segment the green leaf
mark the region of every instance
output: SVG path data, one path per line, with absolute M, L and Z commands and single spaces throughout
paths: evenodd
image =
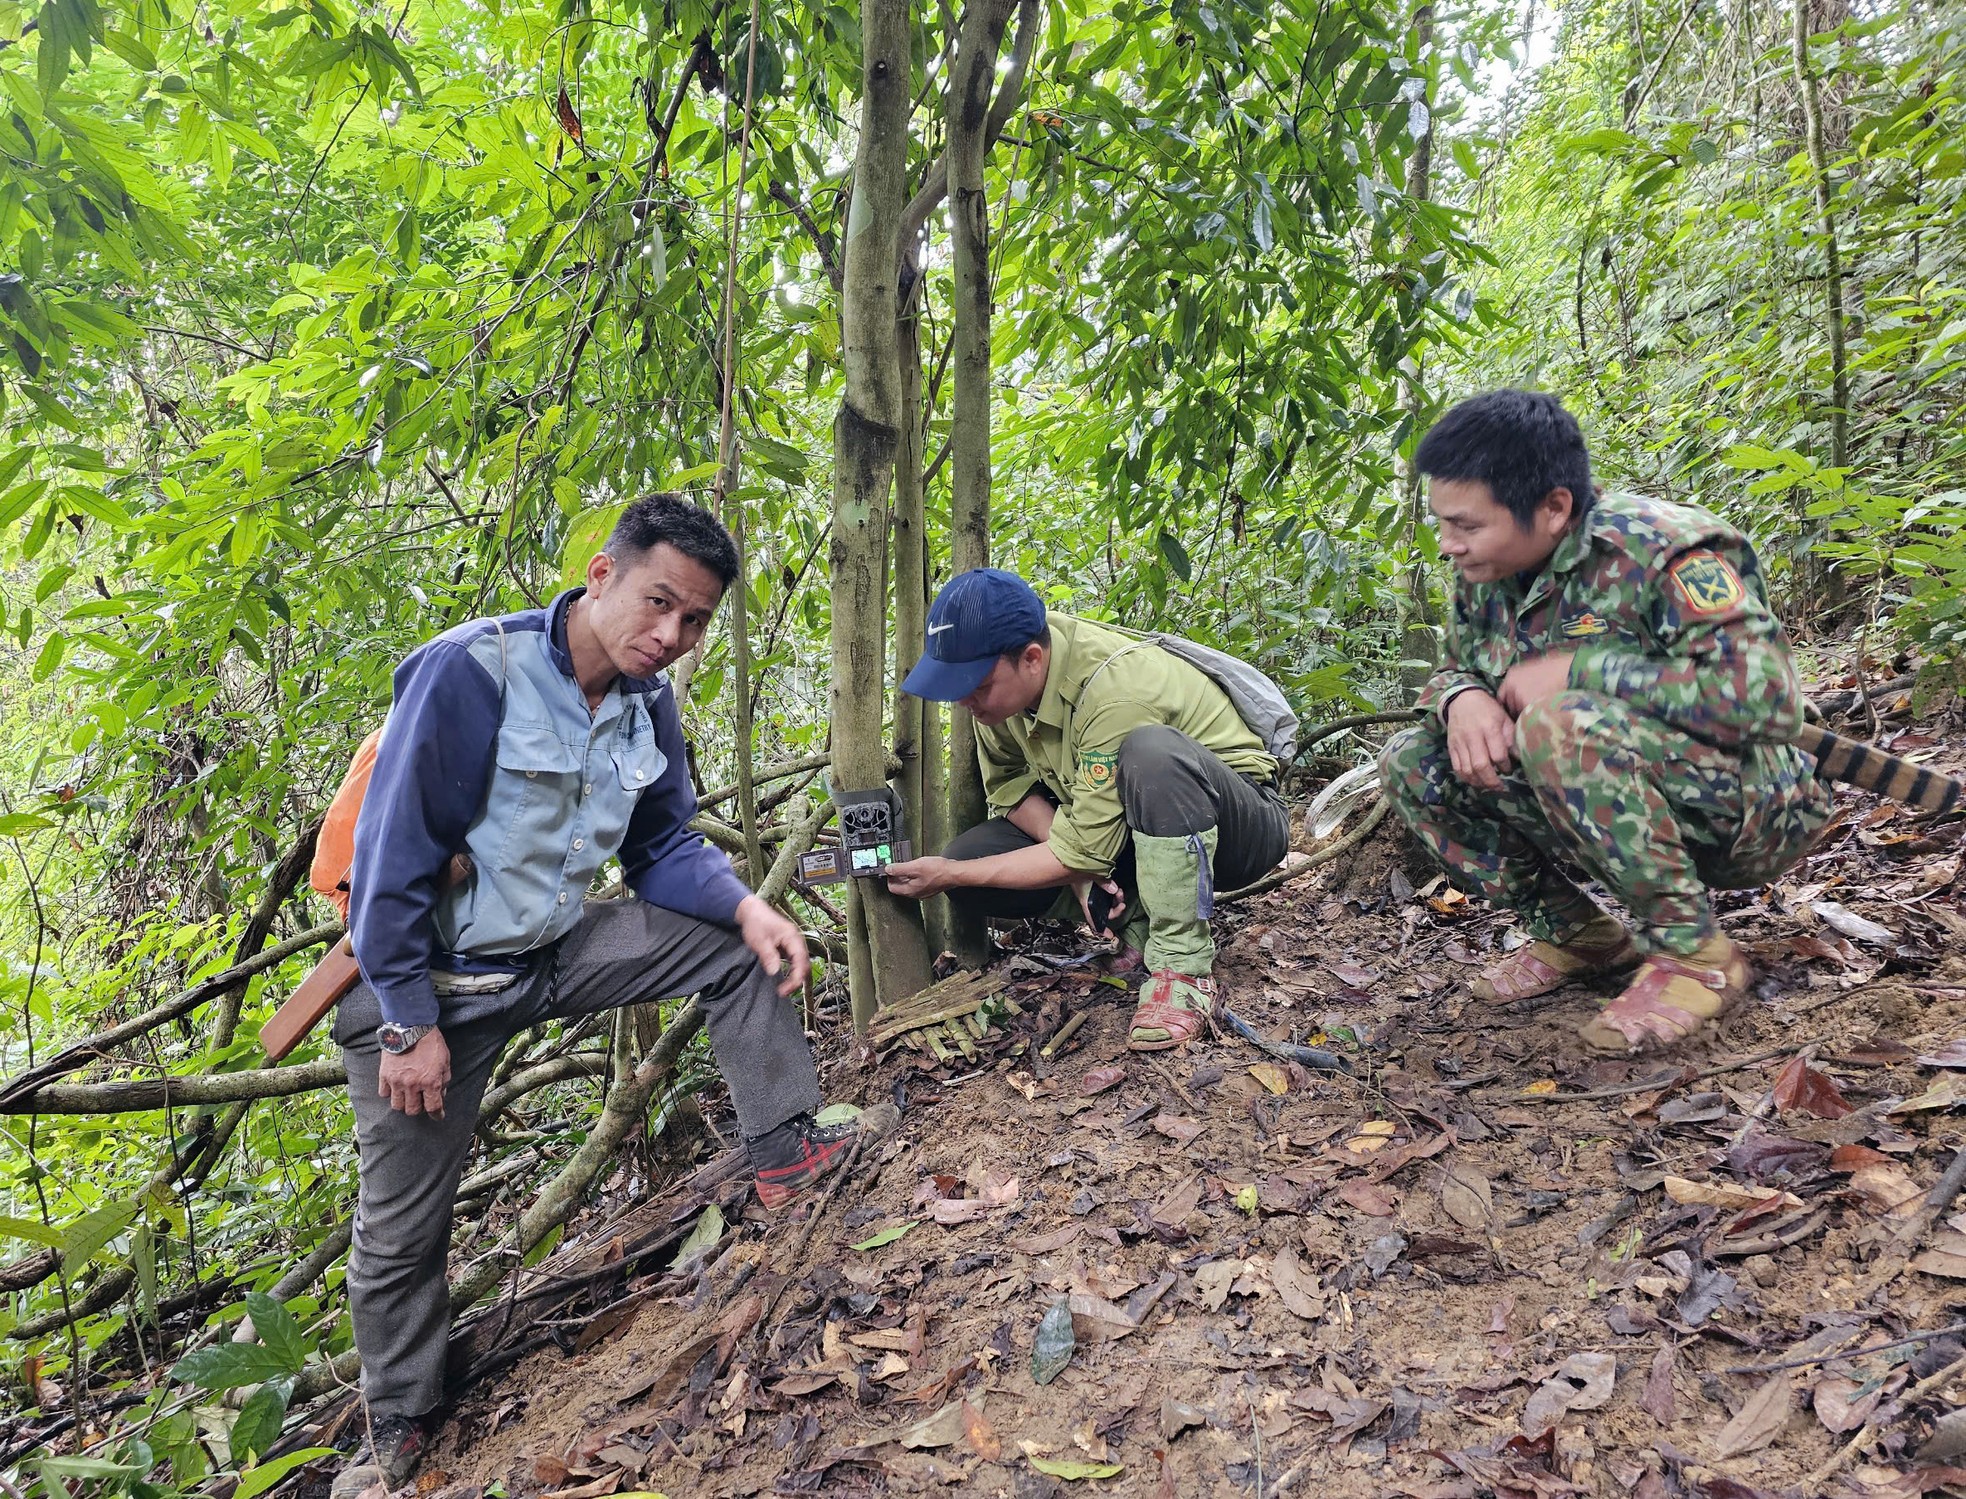
M 260 1456 L 280 1437 L 287 1408 L 287 1389 L 282 1382 L 270 1381 L 261 1386 L 245 1403 L 234 1422 L 230 1435 L 232 1452 L 235 1460 Z
M 335 1448 L 311 1447 L 296 1451 L 248 1469 L 241 1477 L 233 1493 L 233 1499 L 254 1499 L 299 1467 L 326 1457 L 335 1456 Z
M 60 1240 L 64 1276 L 72 1277 L 134 1221 L 140 1208 L 136 1199 L 122 1199 L 105 1203 L 65 1227 Z
M 1048 1475 L 1068 1481 L 1076 1481 L 1114 1477 L 1123 1472 L 1123 1465 L 1109 1462 L 1096 1462 L 1068 1459 L 1054 1459 L 1033 1455 L 1029 1460 L 1034 1468 Z
M 171 1374 L 173 1380 L 216 1392 L 253 1385 L 281 1378 L 291 1373 L 286 1360 L 272 1349 L 258 1344 L 226 1342 L 193 1350 L 178 1361 Z
M 245 1299 L 246 1311 L 261 1342 L 284 1362 L 290 1372 L 298 1374 L 313 1350 L 312 1344 L 286 1306 L 265 1292 L 250 1292 Z
M 62 1235 L 59 1229 L 33 1220 L 9 1216 L 0 1216 L 0 1239 L 20 1239 L 55 1247 L 61 1243 Z M 0 816 L 0 836 L 11 836 L 40 827 L 55 826 L 52 822 L 22 814 Z M 20 826 L 23 822 L 32 826 Z
M 691 1257 L 717 1244 L 723 1237 L 726 1227 L 725 1218 L 719 1206 L 714 1202 L 706 1207 L 689 1234 L 682 1243 L 672 1261 L 672 1266 L 680 1265 Z
M 1182 544 L 1170 531 L 1161 530 L 1157 539 L 1158 547 L 1169 568 L 1183 584 L 1191 583 L 1193 571 L 1191 558 Z
M 864 1240 L 849 1246 L 852 1250 L 864 1252 L 880 1248 L 896 1242 L 917 1226 L 920 1220 L 908 1220 L 883 1230 Z

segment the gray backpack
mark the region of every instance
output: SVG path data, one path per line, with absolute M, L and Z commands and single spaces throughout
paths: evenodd
M 1101 627 L 1134 637 L 1140 644 L 1156 646 L 1194 667 L 1224 691 L 1247 726 L 1260 738 L 1268 752 L 1285 766 L 1294 759 L 1300 721 L 1290 707 L 1281 688 L 1262 671 L 1236 657 L 1185 638 L 1164 633 L 1145 633 L 1110 624 Z M 1109 662 L 1126 653 L 1122 651 L 1109 658 L 1087 680 L 1088 688 Z

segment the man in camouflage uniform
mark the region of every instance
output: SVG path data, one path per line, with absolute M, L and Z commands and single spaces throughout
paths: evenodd
M 1503 1003 L 1547 993 L 1571 979 L 1639 966 L 1628 988 L 1581 1032 L 1593 1049 L 1624 1054 L 1681 1042 L 1744 993 L 1752 976 L 1743 954 L 1716 926 L 1709 890 L 1767 883 L 1803 853 L 1828 814 L 1829 796 L 1792 740 L 1802 724 L 1802 698 L 1788 645 L 1767 603 L 1756 554 L 1740 532 L 1703 509 L 1595 491 L 1580 429 L 1553 397 L 1505 389 L 1457 405 L 1424 438 L 1417 453 L 1445 554 L 1459 572 L 1443 663 L 1419 697 L 1424 723 L 1392 740 L 1381 757 L 1382 779 L 1395 809 L 1461 885 L 1515 911 L 1532 939 L 1474 982 L 1478 997 Z M 1572 869 L 1598 881 L 1633 915 L 1630 933 L 1578 887 Z
M 1025 580 L 998 569 L 979 569 L 952 578 L 930 608 L 924 655 L 903 686 L 918 697 L 962 703 L 974 716 L 985 792 L 993 817 L 955 838 L 942 855 L 892 865 L 884 873 L 894 893 L 921 899 L 942 892 L 981 916 L 1014 919 L 1053 912 L 1061 888 L 1076 890 L 1082 908 L 1094 883 L 1116 901 L 1123 967 L 1142 962 L 1148 971 L 1128 1043 L 1136 1051 L 1175 1047 L 1199 1033 L 1214 1002 L 1212 915 L 1215 888 L 1239 888 L 1278 864 L 1287 849 L 1287 816 L 1277 789 L 1277 763 L 1223 689 L 1194 666 L 1152 643 L 1062 613 L 1048 612 Z

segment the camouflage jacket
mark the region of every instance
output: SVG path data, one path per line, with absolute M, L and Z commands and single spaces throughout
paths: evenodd
M 1700 508 L 1608 492 L 1562 541 L 1540 573 L 1490 584 L 1457 584 L 1442 665 L 1422 691 L 1417 707 L 1442 714 L 1457 693 L 1475 687 L 1494 692 L 1512 665 L 1532 656 L 1574 650 L 1568 687 L 1614 696 L 1707 743 L 1724 748 L 1791 741 L 1802 726 L 1802 695 L 1784 630 L 1768 605 L 1758 559 L 1743 534 Z

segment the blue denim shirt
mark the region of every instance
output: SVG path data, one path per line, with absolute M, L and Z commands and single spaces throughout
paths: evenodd
M 441 1017 L 431 971 L 519 972 L 531 954 L 563 937 L 580 919 L 584 895 L 606 861 L 619 854 L 629 887 L 644 901 L 727 925 L 747 891 L 722 854 L 688 829 L 696 810 L 675 700 L 666 678 L 618 678 L 591 715 L 566 647 L 566 612 L 584 590 L 575 588 L 540 610 L 469 622 L 433 639 L 406 658 L 395 675 L 393 700 L 357 826 L 349 919 L 355 955 L 388 1020 L 404 1025 L 434 1023 Z M 474 872 L 465 883 L 440 892 L 438 881 L 454 852 L 468 853 Z

